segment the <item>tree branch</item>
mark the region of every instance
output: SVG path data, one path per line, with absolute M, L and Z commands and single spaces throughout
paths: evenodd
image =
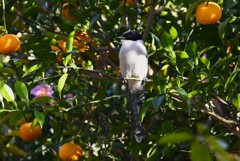
M 204 108 L 202 108 L 201 112 L 203 112 L 219 121 L 220 123 L 230 131 L 236 135 L 236 136 L 240 137 L 240 131 L 239 127 L 240 123 L 237 122 L 233 120 L 230 120 L 226 119 L 219 115 L 214 112 L 210 111 L 208 107 L 205 104 Z

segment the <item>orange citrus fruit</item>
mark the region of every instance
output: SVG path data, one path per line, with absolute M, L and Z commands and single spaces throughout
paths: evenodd
M 20 46 L 21 43 L 19 39 L 16 35 L 12 34 L 7 34 L 5 35 L 0 37 L 0 53 L 5 54 L 9 54 L 13 52 L 17 52 L 15 51 L 19 50 Z
M 135 0 L 126 0 L 126 3 L 133 6 L 136 6 Z M 138 3 L 139 1 L 139 5 L 141 2 L 144 6 L 146 4 L 146 0 L 144 1 L 139 0 Z M 120 0 L 122 1 L 123 4 L 124 2 L 124 0 Z
M 62 40 L 58 40 L 58 42 L 57 40 L 58 46 L 54 45 L 51 45 L 51 50 L 54 51 L 61 51 L 57 54 L 57 58 L 58 62 L 62 62 L 64 60 L 62 58 L 63 52 L 67 51 L 66 50 L 66 41 Z
M 62 40 L 58 40 L 58 45 L 61 49 L 61 50 L 65 52 L 66 50 L 66 41 Z
M 220 19 L 222 15 L 222 10 L 221 8 L 217 3 L 213 2 L 209 2 L 208 5 L 205 1 L 204 3 L 202 3 L 197 7 L 195 15 L 196 15 L 196 17 L 197 21 L 201 24 L 212 24 L 219 20 L 220 20 Z
M 19 130 L 19 134 L 22 140 L 25 141 L 32 141 L 40 137 L 42 133 L 42 130 L 40 126 L 38 125 L 33 128 L 31 128 L 32 122 L 30 122 L 22 124 Z
M 79 145 L 71 143 L 66 143 L 62 145 L 59 149 L 59 157 L 64 161 L 75 161 L 79 160 L 79 158 L 83 155 L 83 151 L 81 147 Z
M 86 44 L 89 43 L 91 41 L 92 41 L 87 32 L 79 32 L 75 34 L 74 37 L 74 43 L 73 41 L 74 46 L 77 46 L 79 51 L 82 52 L 84 52 L 88 50 L 89 49 L 89 45 Z
M 126 4 L 127 3 L 134 6 L 135 5 L 136 5 L 134 0 L 126 0 Z M 122 0 L 123 2 L 125 1 L 123 0 Z
M 75 21 L 75 17 L 74 16 L 70 14 L 69 10 L 73 8 L 73 6 L 68 3 L 64 3 L 62 7 L 62 11 L 61 12 L 62 16 L 69 20 L 70 21 Z

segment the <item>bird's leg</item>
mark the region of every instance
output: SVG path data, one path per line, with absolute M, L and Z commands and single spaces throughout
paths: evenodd
M 121 79 L 123 84 L 127 84 L 127 79 L 125 77 L 121 76 Z
M 148 78 L 147 77 L 143 78 L 143 79 L 141 84 L 144 85 L 148 80 Z

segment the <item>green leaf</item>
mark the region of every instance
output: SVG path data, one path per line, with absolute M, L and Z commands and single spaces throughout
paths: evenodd
M 24 118 L 24 112 L 20 111 L 15 111 L 17 112 L 13 112 L 9 113 L 10 117 L 9 120 L 10 126 L 12 126 L 16 124 L 21 118 Z
M 200 56 L 206 52 L 214 48 L 216 48 L 216 46 L 210 46 L 205 48 L 197 54 L 199 55 L 197 56 Z
M 204 64 L 207 69 L 211 68 L 210 67 L 210 60 L 204 57 L 201 57 L 200 59 L 203 64 Z
M 5 149 L 7 152 L 15 157 L 27 157 L 28 155 L 28 153 L 22 150 L 22 149 L 15 145 L 8 143 L 7 145 L 6 143 Z
M 141 107 L 140 112 L 140 119 L 142 122 L 146 114 L 148 108 L 151 107 L 153 98 L 149 98 L 143 103 L 145 104 Z
M 173 133 L 174 129 L 173 125 L 172 125 L 171 121 L 167 120 L 163 120 L 165 121 L 161 124 L 161 128 L 164 133 L 164 134 Z
M 5 106 L 3 99 L 3 97 L 0 92 L 0 99 L 3 109 Z
M 198 95 L 204 93 L 200 90 L 196 90 L 192 91 L 188 93 L 188 97 L 191 98 Z
M 58 142 L 59 142 L 62 136 L 63 129 L 60 123 L 54 119 L 51 119 L 51 121 L 52 127 L 54 131 L 53 135 L 55 140 Z
M 42 128 L 45 122 L 45 118 L 44 114 L 36 110 L 34 112 L 35 117 L 37 120 L 41 128 Z
M 101 13 L 97 13 L 99 14 L 95 14 L 95 15 L 92 19 L 90 23 L 90 30 L 94 24 L 99 18 L 101 15 Z
M 211 153 L 210 152 L 208 148 L 201 144 L 197 141 L 196 141 L 192 143 L 191 148 L 191 154 L 190 152 L 191 161 L 212 161 Z
M 25 100 L 27 104 L 28 107 L 29 105 L 29 98 L 27 86 L 22 82 L 18 81 L 16 83 L 15 81 L 14 88 L 14 89 L 17 95 L 22 98 L 25 99 Z
M 37 64 L 33 66 L 28 69 L 23 76 L 24 77 L 30 74 L 35 71 L 36 71 L 42 67 L 42 65 L 41 64 Z
M 152 100 L 152 102 L 153 108 L 156 109 L 158 108 L 163 101 L 165 97 L 164 95 L 156 97 Z
M 219 38 L 223 40 L 225 36 L 226 28 L 227 25 L 229 21 L 229 19 L 227 19 L 221 23 L 218 27 Z
M 171 36 L 173 40 L 177 38 L 178 37 L 178 33 L 176 29 L 177 28 L 175 28 L 172 26 L 169 31 Z
M 240 93 L 239 93 L 232 99 L 232 103 L 236 108 L 240 108 Z
M 191 3 L 191 5 L 188 9 L 186 15 L 186 21 L 188 21 L 191 16 L 194 15 L 194 12 L 197 6 L 198 6 L 198 2 L 197 1 L 193 3 Z
M 71 32 L 68 36 L 66 42 L 66 52 L 68 53 L 72 52 L 73 48 L 73 43 L 75 32 L 75 30 Z
M 61 99 L 61 92 L 65 84 L 66 80 L 68 76 L 68 74 L 66 73 L 62 75 L 58 82 L 58 88 L 59 96 Z
M 165 31 L 161 37 L 161 44 L 163 48 L 164 49 L 169 52 L 172 52 L 173 51 L 173 47 L 174 43 L 172 37 L 166 32 Z
M 166 135 L 161 138 L 158 142 L 158 144 L 172 144 L 186 142 L 191 142 L 194 138 L 193 136 L 187 133 L 183 132 L 180 133 L 170 134 L 168 134 Z
M 30 101 L 30 104 L 34 104 L 45 103 L 55 103 L 55 100 L 54 102 L 53 98 L 46 96 L 41 96 L 43 97 L 39 97 L 34 99 Z
M 188 94 L 183 88 L 179 87 L 174 87 L 173 89 L 176 93 L 180 94 L 183 99 L 184 102 L 186 103 L 188 112 L 192 111 L 191 110 L 191 105 L 190 100 L 188 96 Z
M 183 59 L 185 59 L 189 58 L 188 54 L 184 51 L 177 51 L 175 52 L 176 54 L 177 55 Z
M 190 58 L 192 58 L 194 62 L 195 65 L 198 65 L 198 60 L 197 56 L 198 52 L 198 47 L 196 42 L 192 42 L 194 43 L 190 43 L 186 45 L 186 49 L 185 49 Z
M 227 89 L 229 86 L 234 80 L 238 73 L 237 71 L 232 72 L 234 73 L 230 73 L 232 74 L 228 77 L 226 82 L 224 86 L 224 89 Z
M 232 161 L 232 159 L 231 159 L 229 154 L 226 151 L 226 150 L 228 146 L 228 144 L 222 140 L 219 139 L 213 136 L 210 136 L 206 139 L 212 152 L 213 153 L 214 153 L 217 159 L 217 160 Z
M 4 82 L 0 81 L 0 92 L 1 96 L 9 102 L 14 102 L 15 97 L 13 92 L 11 88 L 6 84 Z

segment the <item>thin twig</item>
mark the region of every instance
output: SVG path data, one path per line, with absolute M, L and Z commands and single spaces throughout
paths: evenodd
M 5 32 L 7 34 L 6 21 L 6 15 L 5 4 L 5 0 L 2 0 L 3 14 L 3 20 Z
M 207 106 L 205 105 L 201 111 L 207 114 L 212 117 L 213 117 L 217 120 L 225 127 L 230 131 L 236 135 L 236 136 L 240 137 L 240 132 L 239 127 L 240 123 L 237 122 L 233 120 L 230 120 L 226 119 L 219 115 L 209 110 Z

